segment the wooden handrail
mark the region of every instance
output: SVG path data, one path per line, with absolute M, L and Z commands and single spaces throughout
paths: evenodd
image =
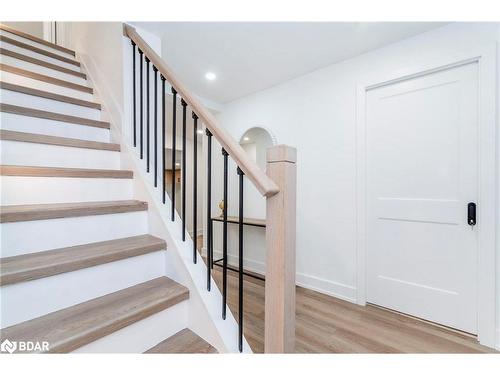
M 241 146 L 232 137 L 225 129 L 219 126 L 214 116 L 192 95 L 181 81 L 177 77 L 164 61 L 142 38 L 132 26 L 124 24 L 124 35 L 131 39 L 137 46 L 148 58 L 164 77 L 175 89 L 178 93 L 192 108 L 208 129 L 221 145 L 228 153 L 245 174 L 253 183 L 261 194 L 266 197 L 271 197 L 279 192 L 278 185 L 260 169 L 256 162 L 249 158 Z

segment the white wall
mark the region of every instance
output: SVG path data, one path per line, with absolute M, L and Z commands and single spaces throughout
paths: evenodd
M 90 78 L 99 83 L 97 93 L 107 105 L 103 115 L 105 119 L 113 122 L 117 128 L 121 128 L 122 124 L 128 120 L 131 114 L 124 110 L 125 105 L 124 98 L 132 98 L 132 93 L 127 91 L 127 82 L 131 81 L 132 71 L 124 71 L 124 60 L 132 55 L 132 47 L 129 40 L 123 37 L 123 23 L 119 22 L 64 22 L 65 37 L 67 47 L 76 51 L 78 57 L 89 71 Z M 161 55 L 161 39 L 148 32 L 138 28 L 138 32 L 141 36 L 157 53 Z M 125 135 L 130 136 L 129 129 L 125 129 Z
M 65 22 L 65 33 L 64 37 L 67 47 L 76 51 L 78 57 L 88 69 L 90 77 L 97 82 L 99 82 L 99 94 L 104 102 L 108 104 L 106 110 L 108 111 L 102 114 L 106 120 L 112 120 L 118 128 L 122 124 L 124 92 L 123 60 L 122 23 L 118 22 Z
M 248 129 L 257 125 L 269 128 L 277 138 L 278 142 L 297 147 L 298 151 L 297 171 L 298 175 L 297 222 L 297 283 L 351 301 L 356 301 L 356 182 L 355 146 L 356 116 L 356 85 L 373 77 L 382 77 L 395 73 L 403 73 L 420 64 L 430 64 L 444 54 L 451 54 L 456 50 L 484 43 L 494 44 L 500 39 L 498 24 L 460 24 L 449 25 L 366 54 L 339 63 L 227 104 L 217 117 L 237 140 Z M 249 229 L 245 234 L 251 237 L 251 241 L 246 241 L 246 268 L 263 271 L 264 233 Z M 214 208 L 221 195 L 222 175 L 214 176 Z M 231 166 L 230 170 L 231 196 L 236 199 L 236 178 Z M 236 233 L 232 232 L 229 249 L 231 255 L 236 253 Z M 214 230 L 216 238 L 215 252 L 220 249 L 220 231 Z M 229 203 L 230 214 L 235 214 L 236 206 Z M 500 239 L 498 245 L 498 268 L 500 271 Z M 500 300 L 497 313 L 500 328 Z M 217 164 L 222 162 L 217 151 Z M 500 276 L 496 282 L 500 292 Z M 245 202 L 246 206 L 252 206 L 254 202 Z M 222 170 L 219 165 L 215 170 Z
M 497 199 L 497 223 L 500 227 L 500 25 L 498 28 L 497 41 L 497 192 L 498 190 Z M 500 228 L 499 228 L 497 232 L 497 294 L 500 294 Z M 500 351 L 500 297 L 497 303 L 497 342 L 496 346 Z

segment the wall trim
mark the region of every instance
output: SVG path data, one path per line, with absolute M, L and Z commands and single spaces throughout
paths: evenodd
M 297 272 L 296 275 L 296 285 L 308 289 L 330 296 L 344 300 L 352 303 L 356 303 L 356 287 L 321 278 L 303 273 Z M 250 259 L 244 259 L 244 269 L 251 272 L 264 276 L 265 274 L 265 263 L 263 262 Z M 234 267 L 238 267 L 238 257 L 232 254 L 228 254 L 228 264 Z M 222 251 L 214 250 L 214 256 L 217 260 L 222 257 Z
M 337 298 L 353 303 L 356 303 L 356 287 L 313 276 L 301 273 L 297 273 L 296 278 L 296 285 L 309 289 Z
M 77 57 L 80 58 L 82 71 L 86 73 L 91 84 L 94 90 L 94 94 L 102 106 L 101 112 L 102 116 L 102 120 L 109 121 L 114 127 L 113 131 L 110 132 L 110 137 L 112 142 L 120 143 L 121 137 L 125 135 L 122 130 L 122 125 L 124 118 L 123 112 L 120 104 L 108 84 L 105 76 L 103 76 L 102 72 L 90 55 L 79 53 L 77 51 Z
M 277 138 L 272 130 L 268 127 L 264 125 L 256 124 L 245 129 L 238 137 L 238 143 L 240 143 L 242 138 L 246 132 L 252 129 L 261 129 L 267 132 L 272 140 L 272 145 L 278 145 L 278 141 Z
M 366 128 L 365 113 L 366 93 L 369 89 L 473 62 L 478 63 L 478 150 L 479 154 L 478 183 L 478 203 L 480 207 L 478 253 L 478 284 L 477 301 L 478 311 L 477 326 L 479 343 L 491 347 L 498 346 L 498 330 L 496 326 L 496 310 L 498 295 L 496 295 L 496 240 L 495 231 L 497 227 L 496 218 L 496 169 L 497 165 L 496 156 L 496 97 L 495 86 L 490 83 L 496 81 L 496 45 L 491 43 L 453 51 L 448 51 L 428 62 L 409 67 L 403 72 L 398 72 L 386 77 L 375 76 L 368 82 L 357 84 L 356 107 L 356 210 L 357 304 L 366 305 Z

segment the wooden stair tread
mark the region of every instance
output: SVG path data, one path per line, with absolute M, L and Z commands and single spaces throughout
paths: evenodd
M 63 87 L 69 88 L 75 90 L 91 94 L 93 94 L 93 89 L 90 87 L 78 84 L 68 81 L 56 78 L 24 69 L 1 63 L 0 64 L 0 70 L 32 79 Z
M 0 24 L 0 30 L 6 31 L 16 35 L 27 39 L 41 44 L 72 55 L 76 57 L 76 52 L 72 50 L 58 45 L 32 35 L 15 29 L 10 27 L 6 25 Z
M 79 117 L 53 112 L 46 111 L 25 107 L 2 103 L 0 103 L 0 112 L 4 112 L 14 114 L 32 117 L 57 121 L 70 123 L 89 126 L 106 129 L 110 128 L 109 122 L 94 120 L 86 118 Z
M 48 135 L 32 133 L 21 132 L 3 129 L 0 129 L 0 140 L 34 143 L 59 146 L 91 149 L 120 152 L 120 144 L 92 141 Z
M 0 286 L 42 278 L 94 266 L 149 253 L 155 251 L 166 249 L 166 244 L 164 240 L 150 235 L 141 235 L 130 237 L 81 245 L 9 257 L 0 258 Z
M 0 89 L 3 89 L 16 92 L 39 97 L 67 103 L 81 106 L 96 109 L 101 110 L 101 104 L 72 97 L 53 93 L 52 92 L 44 91 L 24 86 L 14 84 L 6 82 L 0 81 Z
M 86 74 L 81 72 L 76 71 L 72 69 L 67 68 L 42 60 L 26 55 L 4 48 L 0 48 L 0 54 L 24 61 L 58 71 L 78 77 L 85 79 L 87 79 Z
M 8 37 L 4 35 L 0 34 L 0 41 L 12 45 L 25 49 L 63 62 L 80 67 L 80 63 L 73 59 L 66 57 L 60 55 L 46 50 L 44 49 L 33 46 Z
M 160 354 L 179 354 L 183 353 L 187 354 L 206 353 L 218 353 L 216 349 L 207 342 L 187 328 L 180 331 L 179 332 L 163 341 L 144 353 L 153 354 L 153 353 Z
M 125 179 L 129 179 L 133 178 L 133 172 L 129 170 L 94 169 L 80 168 L 55 167 L 33 166 L 7 165 L 0 165 L 0 175 L 5 176 L 43 177 L 81 178 L 102 178 Z
M 8 339 L 12 341 L 46 341 L 50 343 L 49 352 L 58 353 L 69 352 L 136 322 L 168 308 L 189 298 L 189 290 L 185 287 L 166 277 L 160 277 L 155 279 L 58 311 L 0 330 L 2 340 Z
M 120 200 L 118 201 L 84 202 L 70 203 L 41 204 L 19 205 L 6 205 L 0 207 L 0 223 L 51 219 L 71 217 L 75 217 L 110 214 L 131 212 L 147 210 L 148 206 L 146 202 L 135 200 Z

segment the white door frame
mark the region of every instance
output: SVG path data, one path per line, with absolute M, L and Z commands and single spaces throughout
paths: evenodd
M 66 22 L 45 21 L 43 23 L 43 39 L 61 46 L 66 47 L 65 30 Z M 57 44 L 55 39 L 56 31 L 57 27 Z
M 447 51 L 441 56 L 433 58 L 431 62 L 420 63 L 388 76 L 375 76 L 366 82 L 357 85 L 356 111 L 356 217 L 357 277 L 357 304 L 366 305 L 366 172 L 366 92 L 371 89 L 473 62 L 478 63 L 478 154 L 478 227 L 479 232 L 478 249 L 478 278 L 477 305 L 478 339 L 481 344 L 495 348 L 496 340 L 496 299 L 500 297 L 496 296 L 496 235 L 494 229 L 498 227 L 496 221 L 496 146 L 496 44 L 492 43 L 466 50 L 454 51 Z

